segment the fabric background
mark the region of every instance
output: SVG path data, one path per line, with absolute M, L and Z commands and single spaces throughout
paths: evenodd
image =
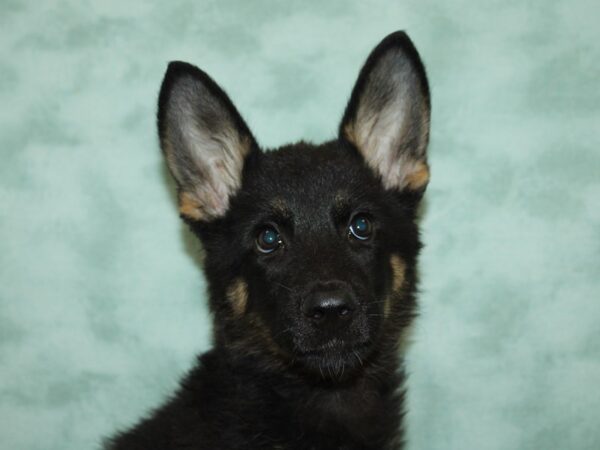
M 132 423 L 171 393 L 197 353 L 210 347 L 210 320 L 206 314 L 198 245 L 177 217 L 172 185 L 163 166 L 154 127 L 157 92 L 168 60 L 181 59 L 201 66 L 227 90 L 263 146 L 271 147 L 303 138 L 318 142 L 333 137 L 358 70 L 372 47 L 392 30 L 407 29 L 427 65 L 433 93 L 432 176 L 422 223 L 426 245 L 422 257 L 421 312 L 409 356 L 408 449 L 600 449 L 600 57 L 600 4 L 597 0 L 525 1 L 262 1 L 227 0 L 161 1 L 1 0 L 0 13 L 0 448 L 54 450 L 97 448 L 100 438 Z

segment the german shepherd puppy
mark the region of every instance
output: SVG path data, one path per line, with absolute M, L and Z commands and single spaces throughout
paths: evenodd
M 416 221 L 418 207 L 430 176 L 426 156 L 430 117 L 430 97 L 425 71 L 415 47 L 404 32 L 396 32 L 386 37 L 371 53 L 360 73 L 341 122 L 337 139 L 318 145 L 301 142 L 265 152 L 260 149 L 252 133 L 224 91 L 203 71 L 185 62 L 170 62 L 159 96 L 158 127 L 161 146 L 177 186 L 180 214 L 203 244 L 210 305 L 214 321 L 214 348 L 201 356 L 173 398 L 132 429 L 108 441 L 106 449 L 148 450 L 155 449 L 280 449 L 297 450 L 364 449 L 389 450 L 402 448 L 403 382 L 401 339 L 415 315 L 416 261 L 421 246 Z

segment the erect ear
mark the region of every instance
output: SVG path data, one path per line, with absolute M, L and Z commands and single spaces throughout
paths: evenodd
M 188 219 L 199 221 L 209 221 L 224 215 L 228 208 L 230 199 L 240 187 L 245 158 L 253 151 L 258 151 L 258 147 L 247 126 L 223 90 L 206 74 L 195 66 L 182 62 L 171 62 L 165 75 L 159 96 L 158 125 L 161 147 L 166 157 L 167 164 L 177 184 L 179 192 L 179 207 L 181 215 Z
M 396 32 L 389 35 L 372 51 L 360 73 L 344 115 L 340 128 L 340 138 L 345 139 L 357 148 L 367 163 L 381 178 L 383 184 L 387 189 L 409 190 L 422 193 L 429 181 L 429 171 L 426 155 L 429 133 L 430 111 L 430 101 L 428 84 L 424 67 L 414 46 L 408 36 L 403 32 Z

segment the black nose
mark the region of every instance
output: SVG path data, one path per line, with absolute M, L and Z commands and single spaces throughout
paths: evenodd
M 329 292 L 317 292 L 310 295 L 306 298 L 302 305 L 302 311 L 306 317 L 316 322 L 335 321 L 349 320 L 356 308 L 356 302 L 350 294 L 339 292 Z

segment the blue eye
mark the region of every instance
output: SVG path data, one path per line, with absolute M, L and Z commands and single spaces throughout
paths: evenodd
M 355 216 L 354 216 L 350 223 L 349 228 L 349 236 L 353 237 L 359 240 L 368 240 L 372 233 L 372 226 L 371 221 L 364 215 L 360 214 Z
M 258 234 L 256 240 L 256 247 L 259 252 L 266 254 L 270 253 L 276 250 L 282 245 L 282 241 L 279 233 L 274 228 L 270 226 L 265 226 Z

